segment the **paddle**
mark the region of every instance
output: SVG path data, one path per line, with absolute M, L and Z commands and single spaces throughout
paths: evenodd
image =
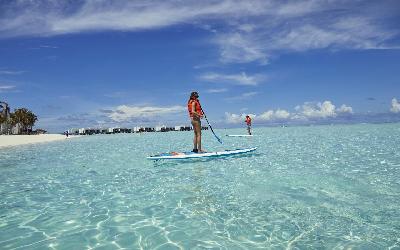
M 208 125 L 210 128 L 213 134 L 218 141 L 218 142 L 222 144 L 222 140 L 217 136 L 213 130 L 213 129 L 208 120 L 205 113 L 202 108 L 200 105 L 200 107 L 202 112 L 208 124 Z

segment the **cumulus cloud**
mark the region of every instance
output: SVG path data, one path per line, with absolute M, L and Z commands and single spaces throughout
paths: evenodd
M 340 108 L 336 108 L 334 104 L 330 101 L 325 101 L 323 102 L 314 103 L 310 102 L 307 102 L 300 106 L 301 105 L 294 107 L 297 112 L 297 118 L 301 118 L 301 116 L 312 119 L 315 118 L 330 118 L 335 117 L 339 115 L 352 114 L 353 112 L 353 108 L 344 104 L 341 105 Z
M 340 108 L 337 109 L 337 112 L 340 114 L 352 114 L 353 112 L 353 111 L 352 107 L 348 106 L 344 104 L 342 104 Z
M 57 131 L 61 128 L 65 130 L 66 128 L 101 127 L 117 127 L 115 126 L 129 127 L 136 123 L 145 124 L 152 126 L 161 120 L 168 121 L 175 119 L 170 117 L 178 113 L 178 116 L 182 116 L 181 112 L 186 111 L 186 108 L 182 106 L 160 107 L 148 106 L 134 106 L 122 105 L 114 108 L 103 108 L 93 112 L 74 114 L 68 114 L 56 117 L 41 117 L 38 126 L 45 126 L 53 131 Z
M 296 109 L 301 115 L 303 115 L 308 118 L 319 118 L 334 117 L 337 115 L 335 111 L 335 105 L 332 104 L 331 101 L 325 101 L 322 103 L 316 103 L 316 104 L 308 102 L 303 104 L 302 106 L 297 106 Z
M 280 120 L 285 120 L 290 118 L 290 114 L 288 111 L 280 109 L 279 109 L 275 111 L 273 110 L 269 110 L 259 115 L 257 118 L 263 121 Z
M 149 118 L 174 114 L 182 112 L 186 110 L 186 107 L 181 106 L 161 107 L 151 107 L 153 106 L 139 107 L 133 106 L 121 105 L 108 114 L 109 118 L 116 122 L 121 122 L 128 121 L 134 119 Z
M 226 122 L 229 123 L 234 124 L 241 123 L 245 120 L 246 116 L 247 115 L 248 115 L 253 119 L 256 121 L 276 121 L 285 120 L 289 119 L 291 114 L 287 111 L 282 109 L 277 109 L 279 110 L 269 110 L 259 115 L 253 114 L 247 114 L 243 113 L 239 115 L 240 114 L 236 114 L 227 112 L 225 114 Z
M 234 114 L 227 112 L 225 112 L 225 114 L 226 122 L 229 123 L 234 124 L 239 123 L 245 120 L 242 119 L 242 115 Z
M 399 113 L 400 111 L 400 102 L 398 102 L 396 98 L 393 98 L 391 102 L 391 106 L 390 111 L 393 113 Z
M 298 120 L 307 121 L 311 120 L 333 118 L 343 115 L 349 115 L 353 114 L 353 108 L 344 104 L 339 107 L 341 108 L 336 108 L 334 104 L 330 101 L 325 101 L 316 103 L 306 102 L 301 105 L 296 106 L 294 112 L 290 112 L 284 109 L 268 110 L 258 115 L 253 115 L 255 122 L 283 121 Z M 225 113 L 226 121 L 229 123 L 237 123 L 242 120 L 245 114 L 240 115 L 229 113 Z
M 256 117 L 256 115 L 254 114 L 246 114 L 242 113 L 241 115 L 237 114 L 229 113 L 230 112 L 225 112 L 225 116 L 226 120 L 227 123 L 234 124 L 243 123 L 245 121 L 246 117 L 246 115 L 249 115 L 252 119 Z
M 239 74 L 222 74 L 211 72 L 204 74 L 200 76 L 200 79 L 208 82 L 219 83 L 227 83 L 237 85 L 251 86 L 255 86 L 259 84 L 259 82 L 265 79 L 265 76 L 263 75 L 258 74 L 254 75 L 247 75 L 244 71 Z

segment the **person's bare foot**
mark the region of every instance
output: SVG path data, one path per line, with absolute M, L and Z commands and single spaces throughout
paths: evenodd
M 197 151 L 200 153 L 205 153 L 207 152 L 201 149 Z

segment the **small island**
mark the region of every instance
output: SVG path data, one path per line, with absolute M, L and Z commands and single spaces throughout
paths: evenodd
M 47 134 L 46 135 L 47 131 L 43 129 L 39 129 L 33 130 L 34 125 L 38 120 L 38 118 L 33 112 L 26 108 L 18 108 L 11 112 L 10 106 L 5 101 L 0 101 L 0 148 L 5 147 L 21 145 L 28 144 L 61 140 L 67 138 L 61 134 Z

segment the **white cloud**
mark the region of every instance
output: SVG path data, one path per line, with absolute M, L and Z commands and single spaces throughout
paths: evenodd
M 288 111 L 280 109 L 279 109 L 275 111 L 273 110 L 269 110 L 263 113 L 256 118 L 259 119 L 263 121 L 280 120 L 286 120 L 290 118 L 290 114 Z
M 277 11 L 276 10 L 277 15 L 285 17 L 296 17 L 305 15 L 310 13 L 319 11 L 319 10 L 323 9 L 323 2 L 321 1 L 294 1 L 290 2 L 282 3 L 282 4 L 278 6 Z
M 278 119 L 286 119 L 290 117 L 290 113 L 288 111 L 279 109 L 275 111 L 275 117 Z
M 7 85 L 0 85 L 0 93 L 5 92 L 13 91 L 16 87 L 17 86 Z
M 25 71 L 20 71 L 4 70 L 0 70 L 0 75 L 17 75 L 25 73 Z
M 335 111 L 335 105 L 334 105 L 329 101 L 324 101 L 323 103 L 319 103 L 315 104 L 311 103 L 305 103 L 300 107 L 298 106 L 297 108 L 300 114 L 301 114 L 308 118 L 319 118 L 334 117 L 337 115 Z
M 395 13 L 397 1 L 376 2 L 372 1 L 348 1 L 338 0 L 320 1 L 310 0 L 288 1 L 258 0 L 223 0 L 219 1 L 209 0 L 188 0 L 184 1 L 176 0 L 167 1 L 161 0 L 148 1 L 144 0 L 130 1 L 83 0 L 74 2 L 61 0 L 20 0 L 18 1 L 1 1 L 0 7 L 3 11 L 0 20 L 0 37 L 27 36 L 48 36 L 81 32 L 106 31 L 114 30 L 123 31 L 132 31 L 156 29 L 182 24 L 189 24 L 208 30 L 212 37 L 211 41 L 219 47 L 221 61 L 227 63 L 242 63 L 257 62 L 263 64 L 267 63 L 270 56 L 285 51 L 301 51 L 326 48 L 343 49 L 352 49 L 393 48 L 394 38 L 400 34 L 394 23 L 399 13 Z M 57 47 L 44 45 L 50 48 Z M 379 11 L 375 10 L 378 5 Z
M 267 120 L 272 120 L 274 115 L 274 111 L 272 110 L 268 110 L 270 111 L 267 111 L 261 114 L 258 118 L 260 118 L 262 120 L 269 121 Z
M 342 114 L 352 114 L 353 112 L 353 108 L 344 104 L 342 104 L 339 109 L 338 107 L 337 110 L 335 106 L 331 101 L 326 101 L 322 102 L 314 103 L 307 102 L 302 105 L 303 106 L 298 106 L 295 108 L 298 113 L 298 118 L 300 118 L 300 116 L 304 116 L 306 118 L 330 118 L 335 117 Z
M 396 98 L 393 98 L 391 102 L 392 107 L 391 105 L 390 111 L 394 113 L 399 113 L 400 111 L 400 102 L 398 102 Z
M 255 86 L 259 84 L 259 82 L 265 79 L 265 76 L 257 74 L 255 75 L 247 75 L 244 71 L 239 74 L 222 74 L 210 72 L 204 74 L 200 76 L 200 79 L 208 82 L 221 83 L 228 83 L 238 85 L 251 86 Z
M 254 96 L 258 94 L 258 92 L 248 92 L 244 93 L 238 96 L 231 97 L 225 98 L 225 100 L 230 101 L 240 101 L 249 99 Z
M 167 115 L 179 113 L 185 111 L 186 107 L 181 106 L 163 107 L 154 107 L 150 106 L 144 107 L 129 106 L 125 105 L 122 105 L 111 111 L 108 116 L 115 122 L 121 122 L 128 121 L 132 119 L 141 118 L 148 118 Z
M 25 1 L 12 1 L 6 4 L 2 4 L 2 8 L 6 9 L 4 16 L 0 21 L 0 30 L 3 35 L 13 36 L 24 35 L 47 35 L 64 34 L 88 31 L 114 30 L 131 31 L 147 29 L 154 29 L 184 23 L 191 23 L 196 24 L 200 20 L 206 20 L 212 18 L 216 19 L 251 15 L 256 15 L 262 10 L 256 7 L 263 5 L 261 1 L 253 1 L 249 2 L 232 0 L 218 1 L 204 0 L 206 1 L 164 1 L 160 0 L 148 1 L 107 1 L 103 0 L 95 1 L 86 0 L 72 4 L 68 1 L 59 0 L 45 1 Z
M 32 50 L 48 49 L 57 49 L 60 47 L 49 45 L 40 45 L 40 46 L 29 48 Z
M 284 49 L 288 50 L 301 51 L 320 48 L 324 48 L 328 47 L 333 44 L 340 42 L 341 37 L 334 33 L 311 25 L 305 25 L 303 26 L 297 27 L 294 29 L 285 30 L 277 34 L 270 46 L 270 49 L 275 50 Z
M 344 104 L 343 103 L 339 109 L 337 109 L 338 114 L 339 113 L 344 114 L 352 114 L 353 112 L 353 111 L 352 107 L 348 106 L 347 106 Z
M 272 13 L 269 9 L 264 9 L 263 18 L 248 18 L 245 26 L 239 22 L 228 31 L 218 33 L 214 41 L 220 48 L 221 62 L 238 63 L 258 62 L 265 65 L 271 56 L 282 53 L 282 51 L 304 51 L 316 49 L 330 49 L 334 50 L 347 49 L 384 49 L 399 48 L 399 46 L 390 42 L 394 37 L 399 36 L 399 30 L 385 27 L 383 13 L 378 14 L 377 12 L 370 13 L 353 6 L 350 2 L 341 6 L 349 10 L 353 8 L 358 11 L 336 12 L 337 1 L 324 2 L 312 1 L 297 1 L 288 3 L 276 2 L 274 7 L 277 11 Z
M 256 29 L 256 25 L 252 24 L 240 24 L 238 27 L 239 30 L 246 32 L 251 32 L 255 30 Z
M 254 122 L 284 121 L 295 120 L 299 120 L 306 121 L 310 120 L 319 119 L 334 118 L 340 115 L 349 114 L 353 114 L 353 108 L 344 104 L 340 106 L 340 108 L 336 109 L 334 104 L 330 101 L 325 101 L 316 103 L 305 102 L 303 105 L 299 105 L 295 107 L 295 112 L 292 113 L 286 110 L 282 109 L 272 110 L 268 110 L 258 115 L 253 115 L 254 119 Z M 229 113 L 225 113 L 226 121 L 229 123 L 237 123 L 242 120 L 245 114 L 240 115 Z M 400 103 L 399 105 L 399 112 L 400 110 Z
M 282 120 L 286 120 L 290 118 L 290 113 L 285 110 L 279 109 L 275 111 L 271 110 L 267 111 L 259 115 L 253 114 L 247 114 L 243 113 L 239 115 L 240 114 L 235 114 L 227 112 L 225 114 L 226 122 L 229 123 L 234 124 L 241 123 L 245 121 L 246 115 L 249 115 L 255 122 L 262 121 Z
M 290 28 L 284 29 L 276 34 L 269 45 L 265 48 L 268 50 L 285 50 L 304 51 L 313 49 L 330 48 L 338 49 L 341 48 L 364 49 L 383 48 L 382 44 L 391 37 L 395 35 L 394 32 L 379 29 L 372 21 L 365 18 L 352 18 L 354 17 L 335 20 L 331 20 L 328 24 L 323 26 L 315 22 L 301 24 Z
M 225 112 L 225 113 L 226 122 L 229 123 L 234 124 L 242 122 L 243 120 L 241 115 L 229 113 L 230 112 Z
M 238 32 L 234 33 L 222 33 L 216 38 L 214 42 L 220 47 L 220 51 L 221 61 L 225 63 L 246 63 L 256 61 L 260 62 L 260 64 L 268 64 L 267 54 L 265 49 L 263 45 L 259 43 L 254 35 L 246 33 L 247 34 L 242 34 Z M 243 29 L 243 27 L 239 25 L 238 29 Z
M 55 49 L 59 48 L 57 46 L 47 45 L 42 45 L 38 47 L 42 48 Z
M 221 93 L 226 92 L 229 90 L 225 88 L 221 88 L 219 89 L 209 89 L 205 92 L 210 93 Z
M 244 123 L 246 118 L 246 115 L 248 115 L 253 119 L 257 116 L 254 114 L 246 114 L 242 113 L 241 115 L 229 113 L 230 112 L 225 112 L 225 114 L 226 122 L 232 124 Z

